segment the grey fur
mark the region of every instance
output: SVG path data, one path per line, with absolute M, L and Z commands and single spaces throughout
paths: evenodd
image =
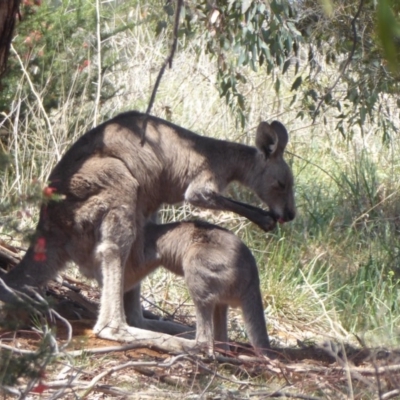
M 121 341 L 133 341 L 141 332 L 127 324 L 124 309 L 124 293 L 136 300 L 127 305 L 128 319 L 133 326 L 170 333 L 183 331 L 161 321 L 144 320 L 140 308 L 140 276 L 137 272 L 144 261 L 143 228 L 146 221 L 163 203 L 173 204 L 185 200 L 194 205 L 211 209 L 232 211 L 244 216 L 266 230 L 271 230 L 271 214 L 275 220 L 290 221 L 295 215 L 292 172 L 282 156 L 288 139 L 286 129 L 278 122 L 260 124 L 256 137 L 257 148 L 236 143 L 204 137 L 156 117 L 148 119 L 144 146 L 140 144 L 144 114 L 133 111 L 116 116 L 83 135 L 65 154 L 49 176 L 49 183 L 63 199 L 42 206 L 36 237 L 44 239 L 46 246 L 46 260 L 35 260 L 35 242 L 31 245 L 20 264 L 2 278 L 12 288 L 20 289 L 27 284 L 35 286 L 43 285 L 71 261 L 75 262 L 84 274 L 97 279 L 102 285 L 100 312 L 94 330 L 99 337 Z M 220 195 L 231 181 L 237 181 L 253 190 L 270 209 L 270 214 L 258 208 L 229 199 Z M 0 286 L 0 300 L 13 301 L 12 296 Z
M 201 221 L 179 222 L 161 225 L 149 223 L 145 227 L 145 262 L 144 267 L 147 273 L 151 273 L 161 265 L 175 274 L 183 276 L 196 309 L 196 342 L 207 349 L 211 355 L 214 351 L 213 336 L 216 341 L 220 342 L 217 347 L 228 351 L 227 314 L 228 306 L 239 307 L 243 310 L 244 324 L 250 340 L 257 352 L 266 353 L 270 346 L 263 309 L 257 265 L 251 252 L 245 244 L 231 232 L 217 226 Z

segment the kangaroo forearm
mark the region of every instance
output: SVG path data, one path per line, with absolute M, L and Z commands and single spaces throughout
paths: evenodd
M 259 220 L 261 216 L 262 217 L 269 217 L 273 218 L 272 213 L 257 207 L 228 198 L 223 197 L 228 207 L 230 207 L 232 211 L 245 217 L 254 222 Z
M 271 212 L 262 209 L 254 206 L 227 198 L 214 191 L 208 191 L 204 190 L 191 194 L 185 198 L 192 204 L 199 207 L 224 211 L 228 211 L 233 212 L 246 218 L 257 225 L 265 231 L 273 230 L 276 224 L 276 220 Z
M 226 204 L 230 207 L 230 211 L 234 212 L 240 215 L 245 217 L 249 220 L 257 225 L 262 229 L 267 232 L 275 228 L 276 224 L 276 221 L 272 213 L 250 205 L 243 203 L 227 198 L 225 198 Z

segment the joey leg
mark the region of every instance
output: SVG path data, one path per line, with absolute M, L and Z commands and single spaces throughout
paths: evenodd
M 214 352 L 213 326 L 214 305 L 210 304 L 204 304 L 200 305 L 195 303 L 196 315 L 196 341 L 197 345 L 201 348 L 205 348 L 209 356 L 213 356 Z
M 224 304 L 217 304 L 215 307 L 213 316 L 214 328 L 214 334 L 215 346 L 228 352 L 230 349 L 228 342 L 227 320 L 228 306 Z

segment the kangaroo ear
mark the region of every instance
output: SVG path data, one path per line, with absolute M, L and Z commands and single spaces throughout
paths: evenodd
M 278 136 L 274 129 L 266 122 L 261 122 L 258 127 L 256 133 L 255 143 L 257 148 L 264 153 L 266 159 L 276 152 L 278 145 Z
M 288 142 L 289 138 L 288 132 L 287 131 L 284 125 L 278 121 L 273 121 L 271 124 L 272 129 L 276 132 L 278 139 L 278 147 L 279 151 L 283 153 L 284 150 Z

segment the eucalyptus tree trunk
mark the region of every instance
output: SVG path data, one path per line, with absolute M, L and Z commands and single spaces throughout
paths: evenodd
M 20 0 L 0 0 L 0 78 L 3 76 L 6 70 L 7 61 L 11 43 L 16 18 L 19 10 Z

